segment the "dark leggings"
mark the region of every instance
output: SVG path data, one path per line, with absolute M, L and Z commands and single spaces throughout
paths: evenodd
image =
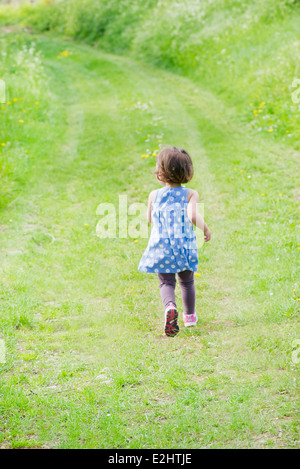
M 181 290 L 181 294 L 183 303 L 183 309 L 185 314 L 194 314 L 195 310 L 195 295 L 194 276 L 194 272 L 186 270 L 178 273 L 178 282 L 180 286 Z M 175 299 L 175 293 L 176 279 L 174 273 L 158 273 L 158 277 L 160 281 L 160 293 L 165 310 L 170 303 L 176 306 Z

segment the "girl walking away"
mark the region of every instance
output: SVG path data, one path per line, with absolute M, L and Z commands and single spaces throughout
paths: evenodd
M 160 292 L 165 311 L 165 332 L 167 336 L 173 337 L 179 332 L 178 319 L 178 312 L 175 300 L 176 273 L 181 290 L 183 306 L 183 319 L 185 327 L 194 326 L 197 322 L 197 316 L 195 310 L 195 297 L 194 274 L 197 270 L 198 264 L 198 257 L 196 237 L 193 225 L 203 230 L 205 243 L 211 239 L 211 232 L 201 216 L 197 211 L 199 196 L 195 190 L 185 188 L 181 185 L 188 182 L 193 178 L 193 166 L 191 158 L 185 150 L 174 147 L 166 147 L 158 154 L 156 162 L 156 178 L 164 187 L 150 193 L 148 201 L 147 221 L 153 224 L 148 245 L 139 263 L 138 270 L 145 272 L 157 274 L 160 284 Z

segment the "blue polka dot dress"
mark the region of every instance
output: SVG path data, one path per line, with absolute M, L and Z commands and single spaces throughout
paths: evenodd
M 153 273 L 177 273 L 186 270 L 197 271 L 198 263 L 198 257 L 196 235 L 192 223 L 187 216 L 187 207 L 188 201 L 187 197 L 188 189 L 184 187 L 177 187 L 175 188 L 165 187 L 157 190 L 152 205 L 152 211 L 151 216 L 153 225 L 148 245 L 140 261 L 138 268 L 139 271 Z

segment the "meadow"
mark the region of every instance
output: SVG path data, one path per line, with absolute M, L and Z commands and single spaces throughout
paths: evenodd
M 267 0 L 237 2 L 232 0 L 180 2 L 149 0 L 142 3 L 63 0 L 0 7 L 0 78 L 7 82 L 7 99 L 0 106 L 0 274 L 0 338 L 5 345 L 5 358 L 0 365 L 0 448 L 299 448 L 299 301 L 299 123 L 299 2 L 290 0 L 274 2 Z M 196 173 L 188 186 L 198 190 L 213 239 L 199 250 L 199 270 L 196 279 L 198 326 L 186 330 L 180 317 L 180 333 L 173 339 L 163 336 L 163 315 L 157 277 L 137 272 L 138 263 L 148 241 L 138 237 L 103 239 L 96 234 L 99 203 L 113 203 L 118 212 L 119 195 L 127 196 L 128 204 L 146 202 L 150 191 L 157 188 L 154 173 L 156 152 L 167 143 L 188 149 L 193 159 Z

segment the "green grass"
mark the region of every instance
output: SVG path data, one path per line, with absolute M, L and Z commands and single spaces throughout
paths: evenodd
M 0 39 L 8 51 L 10 104 L 1 111 L 1 139 L 6 145 L 1 148 L 1 173 L 5 181 L 1 210 L 1 314 L 0 325 L 7 349 L 7 360 L 1 369 L 0 398 L 0 447 L 102 448 L 299 448 L 298 365 L 292 362 L 293 341 L 299 338 L 298 313 L 300 292 L 296 272 L 296 260 L 299 253 L 297 171 L 297 152 L 290 143 L 267 132 L 259 134 L 239 120 L 240 107 L 230 106 L 200 82 L 128 58 L 97 51 L 88 46 L 61 39 L 15 33 L 13 39 L 8 33 Z M 198 327 L 184 330 L 174 339 L 163 337 L 163 315 L 157 278 L 137 271 L 138 263 L 148 240 L 121 239 L 105 240 L 96 237 L 98 203 L 109 202 L 118 207 L 118 194 L 127 195 L 129 203 L 146 202 L 149 192 L 157 187 L 153 173 L 155 159 L 140 156 L 159 147 L 160 142 L 185 147 L 193 157 L 196 173 L 189 186 L 198 190 L 205 205 L 205 216 L 213 234 L 212 240 L 199 252 L 200 278 L 196 276 Z M 40 57 L 31 73 L 35 87 L 24 81 L 23 72 L 27 77 L 26 60 L 22 60 L 22 68 L 15 70 L 15 54 L 22 44 L 33 44 Z M 73 54 L 57 58 L 64 49 Z

